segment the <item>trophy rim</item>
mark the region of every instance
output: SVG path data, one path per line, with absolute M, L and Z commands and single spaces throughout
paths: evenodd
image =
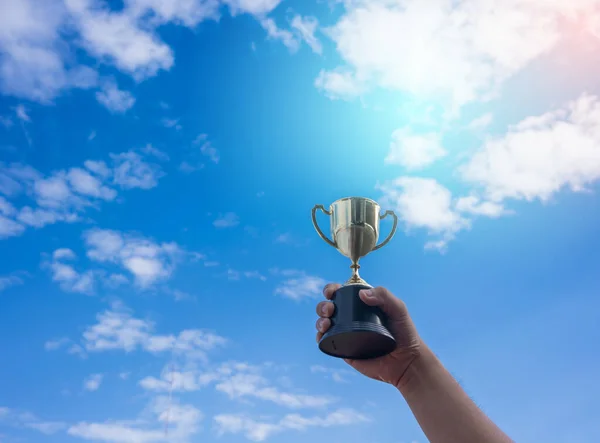
M 379 207 L 380 207 L 379 203 L 378 203 L 374 200 L 366 197 L 352 196 L 347 196 L 349 197 L 344 197 L 336 200 L 330 205 L 332 206 L 339 202 L 351 200 L 364 200 L 370 202 Z

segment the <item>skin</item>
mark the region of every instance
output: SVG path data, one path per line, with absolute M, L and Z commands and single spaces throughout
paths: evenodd
M 420 337 L 404 303 L 385 288 L 378 287 L 373 289 L 361 291 L 359 296 L 364 303 L 371 306 L 378 306 L 388 317 L 388 328 L 397 341 L 397 348 L 386 356 L 369 360 L 354 360 L 344 359 L 346 363 L 365 376 L 392 385 L 401 393 L 428 439 L 432 443 L 514 443 L 473 402 Z M 334 312 L 332 300 L 334 293 L 341 285 L 332 283 L 326 286 L 323 292 L 326 299 L 317 305 L 317 343 L 331 326 L 330 318 Z

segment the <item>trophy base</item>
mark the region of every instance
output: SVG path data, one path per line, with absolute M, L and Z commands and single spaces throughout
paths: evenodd
M 353 284 L 355 285 L 343 286 L 334 293 L 333 300 L 335 311 L 331 319 L 332 325 L 319 342 L 319 349 L 326 354 L 334 357 L 360 360 L 377 358 L 386 355 L 396 348 L 396 341 L 392 335 L 385 326 L 385 317 L 379 308 L 366 305 L 359 297 L 359 290 L 372 288 L 367 285 Z

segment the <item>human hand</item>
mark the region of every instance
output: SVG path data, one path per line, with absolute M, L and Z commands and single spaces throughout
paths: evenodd
M 359 294 L 360 299 L 367 305 L 379 307 L 388 318 L 387 327 L 396 340 L 397 346 L 391 353 L 375 359 L 363 360 L 344 359 L 344 361 L 365 376 L 391 384 L 399 388 L 401 384 L 403 375 L 420 354 L 422 345 L 415 327 L 404 303 L 382 286 L 368 290 L 361 290 Z M 316 338 L 318 343 L 331 326 L 331 318 L 334 313 L 334 306 L 331 300 L 336 290 L 340 288 L 341 284 L 327 284 L 323 291 L 327 301 L 320 302 L 317 306 L 317 313 L 320 317 L 317 321 L 316 325 L 318 332 Z

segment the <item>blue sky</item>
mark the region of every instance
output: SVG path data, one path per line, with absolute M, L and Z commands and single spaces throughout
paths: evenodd
M 598 442 L 600 287 L 600 107 L 598 73 L 600 2 L 596 0 L 559 1 L 331 0 L 124 0 L 2 0 L 0 23 L 0 350 L 0 442 L 307 442 L 425 443 L 426 439 L 396 390 L 355 374 L 342 362 L 320 354 L 314 340 L 315 307 L 324 283 L 348 279 L 350 262 L 319 239 L 310 221 L 311 208 L 352 194 L 373 198 L 399 215 L 400 227 L 391 244 L 363 260 L 361 274 L 372 285 L 384 285 L 405 300 L 424 339 L 484 411 L 518 442 L 579 443 Z

